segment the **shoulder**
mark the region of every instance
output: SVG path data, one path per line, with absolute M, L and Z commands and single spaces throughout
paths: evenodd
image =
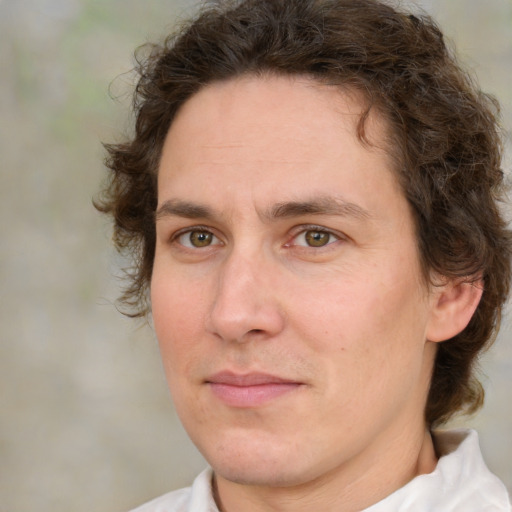
M 212 473 L 211 469 L 206 469 L 196 477 L 192 486 L 170 492 L 140 506 L 129 512 L 219 512 L 215 504 L 211 489 L 211 485 Z
M 453 490 L 453 502 L 464 504 L 468 510 L 475 510 L 485 512 L 509 512 L 511 508 L 507 490 L 501 480 L 490 471 L 486 465 L 481 452 L 477 433 L 473 430 L 462 429 L 434 433 L 434 439 L 437 451 L 441 455 L 436 472 L 446 488 Z
M 486 466 L 480 451 L 477 433 L 472 430 L 461 429 L 433 433 L 434 442 L 439 459 L 436 469 L 431 473 L 418 476 L 403 487 L 380 502 L 368 508 L 365 512 L 387 512 L 391 510 L 402 512 L 412 510 L 419 512 L 441 511 L 446 512 L 511 512 L 508 494 L 504 485 Z

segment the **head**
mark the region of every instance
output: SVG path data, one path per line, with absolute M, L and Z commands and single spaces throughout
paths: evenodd
M 471 284 L 483 290 L 475 312 L 461 331 L 437 344 L 423 416 L 428 426 L 440 424 L 459 411 L 474 411 L 482 404 L 483 392 L 474 374 L 476 358 L 491 343 L 499 325 L 501 309 L 508 294 L 510 274 L 510 236 L 499 210 L 503 175 L 500 166 L 501 147 L 496 118 L 497 103 L 477 89 L 472 79 L 461 69 L 434 22 L 426 16 L 414 16 L 373 0 L 249 0 L 234 2 L 211 3 L 199 16 L 162 44 L 153 46 L 138 66 L 140 77 L 135 94 L 136 127 L 133 137 L 125 143 L 107 146 L 111 180 L 98 207 L 114 217 L 117 248 L 133 256 L 135 263 L 123 300 L 135 317 L 150 313 L 149 289 L 154 271 L 159 178 L 164 145 L 177 117 L 192 99 L 212 87 L 243 81 L 284 78 L 306 81 L 320 88 L 334 88 L 356 100 L 354 131 L 361 146 L 368 151 L 380 151 L 385 156 L 410 213 L 420 273 L 425 289 L 432 291 L 448 282 Z

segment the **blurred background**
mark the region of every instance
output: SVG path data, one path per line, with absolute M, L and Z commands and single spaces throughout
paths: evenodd
M 193 14 L 195 2 L 180 0 L 0 0 L 0 286 L 0 512 L 85 512 L 98 511 L 121 512 L 176 487 L 187 485 L 204 464 L 181 428 L 170 402 L 152 329 L 118 314 L 114 303 L 120 288 L 119 260 L 111 248 L 109 223 L 92 208 L 91 201 L 104 177 L 102 141 L 116 142 L 128 128 L 134 47 L 167 34 L 177 19 Z M 512 123 L 512 0 L 425 0 L 414 2 L 434 15 L 457 47 L 464 63 L 478 75 L 483 89 L 501 99 L 509 148 Z M 478 428 L 487 462 L 512 491 L 512 322 L 507 314 L 499 340 L 481 362 L 487 397 L 485 409 L 476 417 L 464 422 Z M 510 148 L 506 166 L 510 172 Z

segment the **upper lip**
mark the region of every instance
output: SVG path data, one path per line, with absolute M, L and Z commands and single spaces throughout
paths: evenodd
M 246 373 L 236 373 L 229 371 L 222 371 L 213 375 L 206 379 L 207 383 L 221 384 L 241 387 L 246 386 L 252 386 L 268 384 L 297 384 L 300 382 L 290 379 L 288 379 L 265 373 L 256 372 Z

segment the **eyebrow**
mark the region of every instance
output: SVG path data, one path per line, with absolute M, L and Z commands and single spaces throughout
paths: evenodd
M 175 216 L 193 219 L 203 218 L 210 219 L 215 216 L 213 210 L 204 205 L 180 200 L 167 200 L 157 210 L 155 214 L 155 219 L 158 220 L 165 217 L 171 216 Z
M 362 220 L 369 219 L 371 216 L 367 210 L 356 204 L 348 202 L 340 198 L 329 196 L 323 196 L 304 201 L 291 201 L 279 203 L 272 206 L 263 216 L 269 219 L 276 219 L 294 217 L 305 215 L 331 215 L 348 217 L 352 217 Z
M 289 201 L 276 203 L 262 213 L 262 218 L 269 221 L 288 218 L 298 217 L 304 215 L 330 215 L 348 217 L 352 217 L 358 220 L 366 220 L 372 217 L 367 210 L 356 204 L 348 202 L 342 199 L 330 196 L 324 196 L 302 201 Z M 155 214 L 156 220 L 170 216 L 182 217 L 192 219 L 201 219 L 212 220 L 219 217 L 214 210 L 207 206 L 202 204 L 175 199 L 171 199 L 164 202 L 157 210 Z

